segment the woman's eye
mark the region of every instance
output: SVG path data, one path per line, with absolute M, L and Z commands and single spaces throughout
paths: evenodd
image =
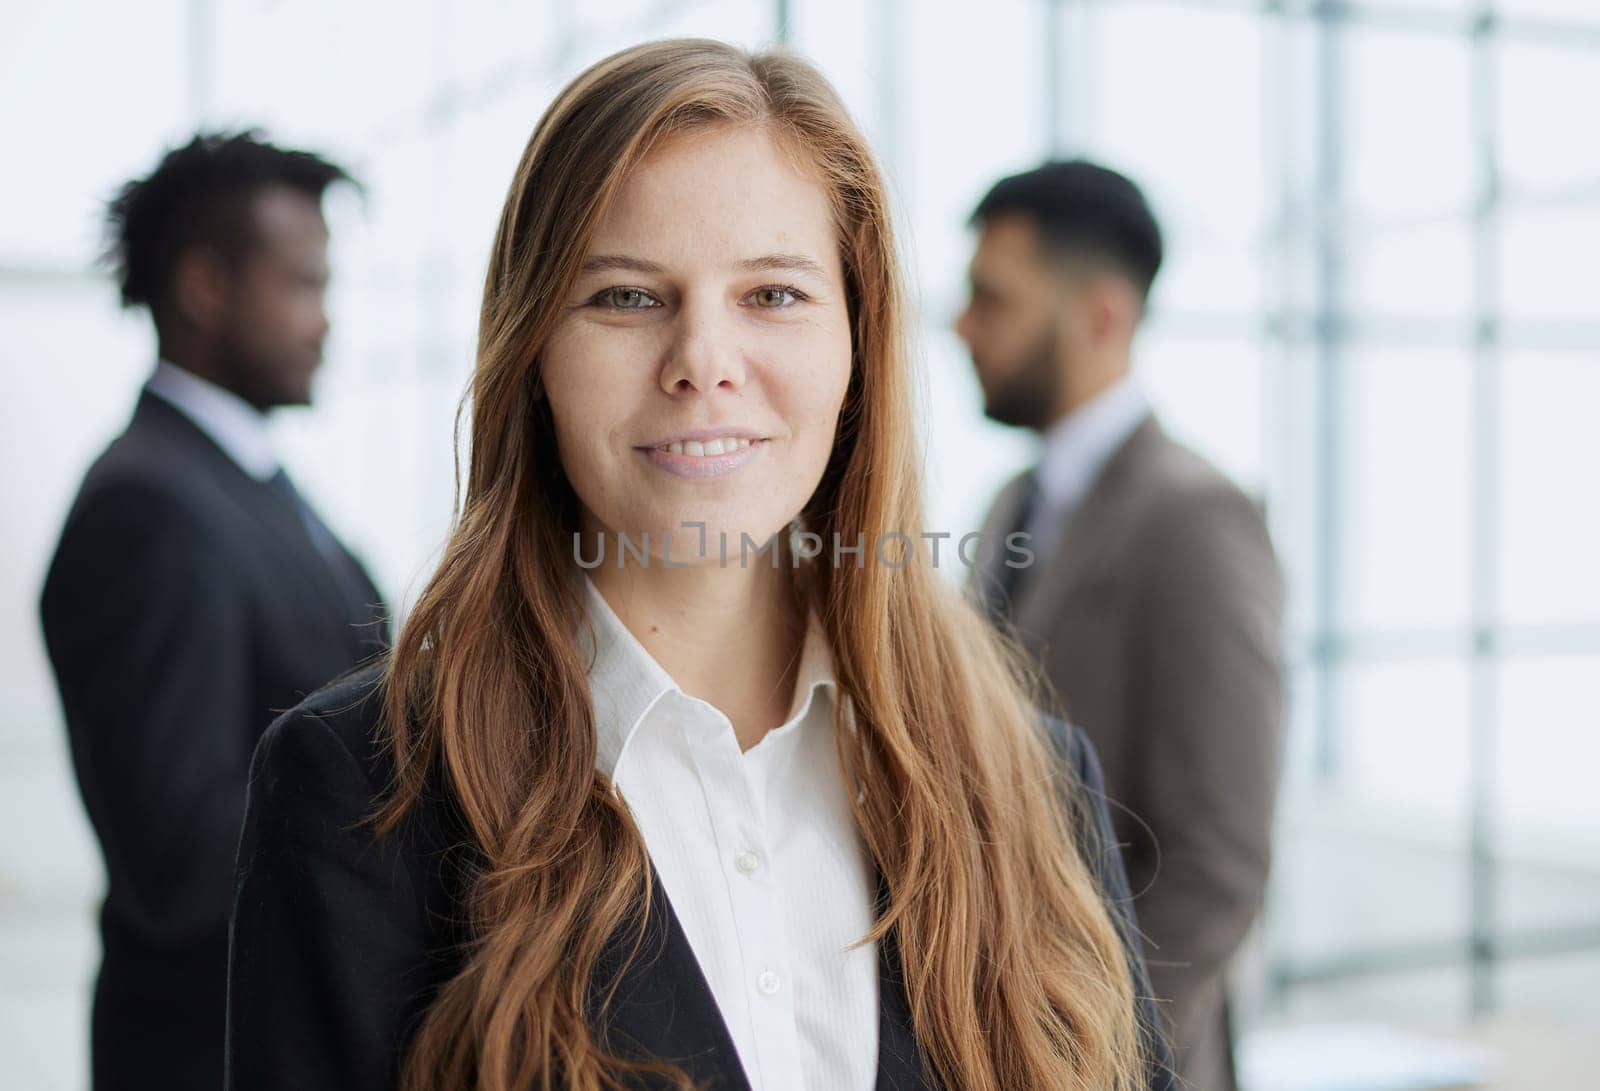
M 641 289 L 625 287 L 613 287 L 602 291 L 595 299 L 615 309 L 623 310 L 648 309 L 656 303 L 651 296 Z
M 769 309 L 780 309 L 789 305 L 791 301 L 797 301 L 805 297 L 797 290 L 786 286 L 771 285 L 756 289 L 753 295 L 758 307 Z

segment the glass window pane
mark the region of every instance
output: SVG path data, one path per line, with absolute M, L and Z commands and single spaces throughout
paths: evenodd
M 855 0 L 799 0 L 790 4 L 790 33 L 792 45 L 819 66 L 837 90 L 878 151 L 882 151 L 875 138 L 882 123 L 886 100 L 883 65 L 882 17 L 877 4 L 863 4 Z M 891 48 L 903 49 L 896 41 Z
M 1459 840 L 1468 782 L 1468 668 L 1463 659 L 1384 662 L 1350 662 L 1343 667 L 1338 740 L 1339 790 L 1344 797 L 1412 816 L 1418 833 L 1425 829 L 1447 840 Z
M 1464 1008 L 1470 980 L 1465 967 L 1453 967 L 1348 978 L 1296 988 L 1287 999 L 1286 1014 L 1295 1021 L 1345 1023 L 1356 1017 L 1363 1021 L 1390 1022 L 1416 1028 L 1453 1026 Z M 1370 889 L 1377 883 L 1387 881 L 1390 873 L 1387 869 L 1377 878 L 1371 870 L 1346 875 L 1343 898 L 1350 899 L 1352 890 Z M 1239 1056 L 1244 1073 L 1253 1072 L 1251 1046 L 1243 1044 Z M 1373 900 L 1388 902 L 1381 895 Z M 1268 1082 L 1267 1087 L 1282 1086 Z
M 1508 41 L 1500 47 L 1498 77 L 1498 132 L 1502 170 L 1513 190 L 1540 192 L 1580 182 L 1600 187 L 1600 150 L 1595 141 L 1579 135 L 1585 127 L 1579 116 L 1588 112 L 1581 104 L 1600 102 L 1600 67 L 1593 52 Z M 1586 4 L 1594 12 L 1600 12 L 1600 5 Z
M 1474 257 L 1471 224 L 1463 220 L 1369 230 L 1348 240 L 1349 306 L 1358 318 L 1368 313 L 1383 316 L 1465 318 L 1473 309 Z
M 1501 369 L 1502 443 L 1500 585 L 1502 609 L 1507 620 L 1520 623 L 1600 621 L 1600 506 L 1594 502 L 1594 471 L 1600 464 L 1600 432 L 1594 425 L 1595 406 L 1600 405 L 1600 372 L 1592 356 L 1529 352 L 1508 354 Z
M 647 0 L 631 0 L 644 10 L 637 19 L 613 19 L 607 7 L 595 7 L 596 11 L 605 12 L 605 17 L 596 20 L 615 36 L 615 44 L 588 53 L 581 61 L 584 66 L 613 49 L 656 38 L 681 37 L 712 37 L 746 47 L 754 47 L 772 42 L 775 32 L 774 3 L 751 3 L 746 0 L 709 0 L 693 3 L 664 4 Z M 593 7 L 574 3 L 574 7 Z
M 1481 0 L 1377 0 L 1377 2 L 1364 5 L 1367 9 L 1396 9 L 1403 12 L 1411 12 L 1426 8 L 1431 12 L 1438 12 L 1452 14 L 1466 14 L 1481 6 Z
M 238 119 L 265 126 L 272 137 L 290 145 L 302 143 L 320 148 L 333 139 L 352 141 L 365 131 L 421 116 L 437 84 L 452 74 L 441 69 L 444 53 L 442 29 L 421 0 L 391 5 L 367 4 L 363 13 L 339 4 L 296 7 L 291 18 L 277 5 L 222 3 L 208 5 L 212 12 L 212 51 L 207 63 L 211 89 L 208 114 L 219 119 Z
M 1163 228 L 1165 251 L 1162 268 L 1151 292 L 1150 311 L 1155 315 L 1171 312 L 1187 316 L 1212 312 L 1248 317 L 1261 307 L 1263 259 L 1259 250 L 1248 245 L 1249 240 L 1243 237 L 1227 242 L 1207 238 L 1192 226 L 1177 222 Z
M 1043 51 L 1037 44 L 1040 21 L 1037 5 L 1015 0 L 986 5 L 954 5 L 941 10 L 941 18 L 911 19 L 891 30 L 900 68 L 898 84 L 887 89 L 895 104 L 896 117 L 879 132 L 876 151 L 888 161 L 899 199 L 910 215 L 906 244 L 915 262 L 909 271 L 930 287 L 923 295 L 937 311 L 962 293 L 972 242 L 965 226 L 974 205 L 1000 176 L 1037 165 L 1046 152 Z M 1005 64 L 985 64 L 974 81 L 976 59 L 1005 57 Z
M 1343 604 L 1347 621 L 1356 627 L 1431 626 L 1464 623 L 1468 615 L 1470 518 L 1470 359 L 1465 352 L 1372 351 L 1350 356 L 1347 365 L 1347 418 L 1342 429 L 1340 527 L 1347 592 Z
M 1502 850 L 1554 863 L 1586 864 L 1600 881 L 1600 859 L 1592 851 L 1600 842 L 1600 794 L 1595 791 L 1595 770 L 1600 767 L 1600 718 L 1592 699 L 1600 670 L 1600 654 L 1511 657 L 1499 666 L 1499 726 L 1494 761 L 1495 805 Z M 1600 900 L 1593 903 L 1594 919 L 1600 922 Z
M 1138 342 L 1135 351 L 1136 370 L 1169 432 L 1213 461 L 1246 489 L 1260 494 L 1263 483 L 1262 448 L 1262 347 L 1260 341 L 1196 340 L 1163 337 L 1153 332 Z
M 1310 344 L 1270 345 L 1267 350 L 1265 378 L 1269 381 L 1266 406 L 1267 423 L 1264 442 L 1264 465 L 1269 474 L 1270 521 L 1287 577 L 1286 613 L 1293 632 L 1307 637 L 1319 621 L 1320 551 L 1331 539 L 1321 524 L 1319 473 L 1321 450 L 1317 410 L 1321 400 L 1317 366 Z M 1308 691 L 1301 696 L 1308 701 L 1313 696 Z
M 1466 664 L 1459 660 L 1348 665 L 1340 672 L 1337 780 L 1321 790 L 1299 791 L 1285 801 L 1274 865 L 1272 924 L 1276 947 L 1298 959 L 1324 957 L 1381 946 L 1434 941 L 1466 934 L 1465 863 L 1462 820 L 1466 796 L 1466 733 L 1469 691 Z
M 40 264 L 49 271 L 86 266 L 101 247 L 103 203 L 126 178 L 150 169 L 163 141 L 181 138 L 190 100 L 185 46 L 190 4 L 168 0 L 139 5 L 79 3 L 6 5 L 5 32 L 0 34 L 0 97 L 7 105 L 0 113 L 0 146 L 11 150 L 5 172 L 6 201 L 0 211 L 0 255 L 10 266 Z
M 515 3 L 448 5 L 424 5 L 416 10 L 417 17 L 427 20 L 441 66 L 440 77 L 476 86 L 487 80 L 504 81 L 513 73 L 524 79 L 538 79 L 535 62 L 552 55 L 567 31 L 582 32 L 585 12 L 583 6 L 558 0 L 519 0 Z M 620 17 L 639 18 L 639 13 L 620 10 L 616 3 L 603 9 Z M 525 118 L 529 128 L 537 113 Z
M 1382 221 L 1465 209 L 1478 185 L 1469 121 L 1470 85 L 1469 52 L 1462 39 L 1364 31 L 1348 35 L 1345 72 L 1348 116 L 1345 128 L 1349 194 L 1352 206 L 1362 219 L 1376 217 Z
M 1128 174 L 1144 188 L 1162 222 L 1168 245 L 1169 264 L 1155 288 L 1156 309 L 1254 309 L 1261 299 L 1261 268 L 1257 252 L 1265 211 L 1261 110 L 1263 33 L 1258 19 L 1232 13 L 1177 10 L 1166 6 L 1106 5 L 1099 7 L 1097 82 L 1087 92 L 1098 97 L 1089 152 Z
M 1594 771 L 1600 764 L 1600 737 L 1593 701 L 1596 679 L 1600 677 L 1600 654 L 1511 658 L 1498 671 L 1499 730 L 1494 758 L 1495 901 L 1499 926 L 1525 936 L 1593 928 L 1600 918 L 1600 798 L 1595 792 Z M 1566 1020 L 1600 1019 L 1600 1001 L 1592 985 L 1600 965 L 1600 951 L 1509 961 L 1499 973 L 1496 986 L 1508 1010 Z
M 1499 290 L 1504 314 L 1512 320 L 1600 321 L 1600 203 L 1583 206 L 1510 209 L 1504 218 Z
M 1533 17 L 1581 25 L 1600 23 L 1600 9 L 1590 0 L 1498 0 L 1496 7 L 1508 17 Z
M 1546 1057 L 1569 1059 L 1564 1067 L 1571 1068 L 1581 1057 L 1596 1055 L 1592 1027 L 1600 1024 L 1600 991 L 1593 986 L 1600 977 L 1600 949 L 1565 953 L 1558 957 L 1510 960 L 1497 971 L 1496 990 L 1503 1011 L 1515 1012 L 1524 1027 L 1539 1021 L 1539 1047 Z M 1543 1086 L 1578 1086 L 1594 1072 L 1592 1060 L 1582 1074 L 1572 1070 L 1570 1075 Z M 1589 915 L 1591 921 L 1600 915 L 1599 909 Z

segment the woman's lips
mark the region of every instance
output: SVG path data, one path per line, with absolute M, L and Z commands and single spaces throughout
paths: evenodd
M 762 455 L 769 441 L 765 439 L 754 440 L 747 446 L 718 455 L 705 455 L 697 456 L 678 454 L 656 447 L 646 447 L 637 449 L 656 466 L 679 477 L 694 479 L 726 476 L 740 469 Z

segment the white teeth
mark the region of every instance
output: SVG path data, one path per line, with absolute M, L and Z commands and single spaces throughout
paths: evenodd
M 753 440 L 746 438 L 727 437 L 703 442 L 697 441 L 675 441 L 665 445 L 661 449 L 676 455 L 685 455 L 691 457 L 701 457 L 721 455 L 751 446 Z

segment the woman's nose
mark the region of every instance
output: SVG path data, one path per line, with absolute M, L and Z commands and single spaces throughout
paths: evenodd
M 732 327 L 733 321 L 707 308 L 690 309 L 686 307 L 679 319 L 680 327 L 662 367 L 660 378 L 662 388 L 669 394 L 678 394 L 687 386 L 703 393 L 721 387 L 736 390 L 744 384 L 746 372 L 745 355 Z

